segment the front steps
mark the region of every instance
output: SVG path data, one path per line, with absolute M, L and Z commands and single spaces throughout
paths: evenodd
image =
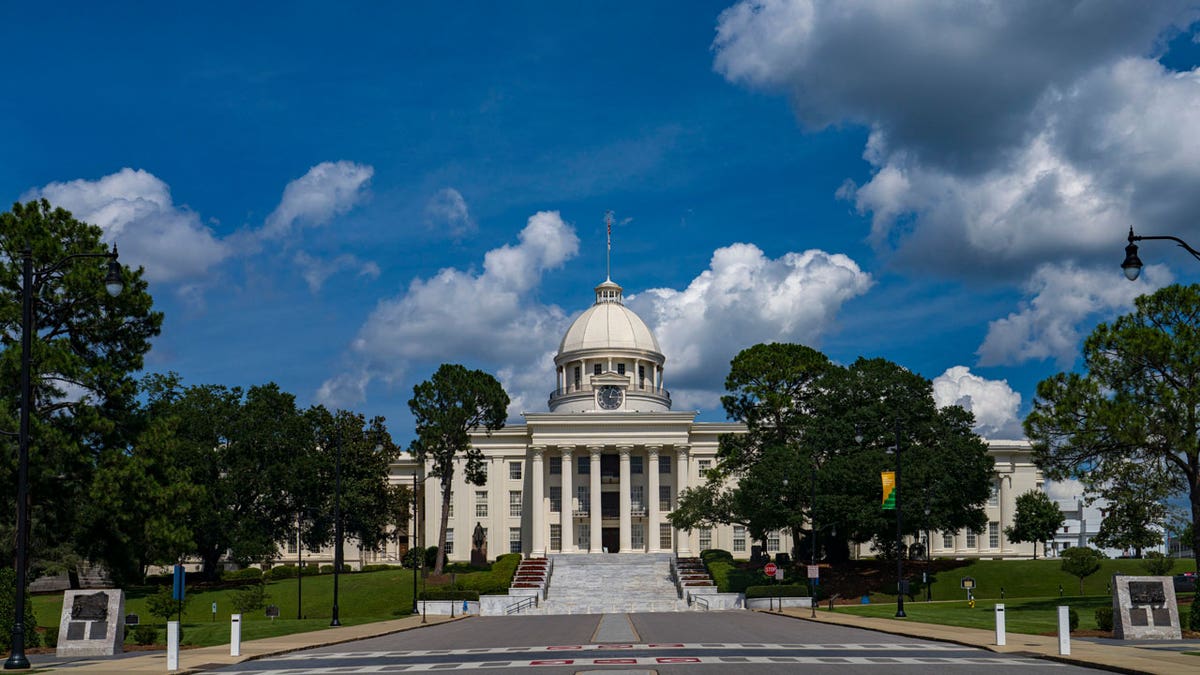
M 538 607 L 520 613 L 551 615 L 689 611 L 686 601 L 680 599 L 670 573 L 670 565 L 673 554 L 580 554 L 552 555 L 553 571 L 549 580 L 549 591 Z

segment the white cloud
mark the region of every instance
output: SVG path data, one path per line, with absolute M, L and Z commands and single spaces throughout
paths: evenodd
M 426 222 L 430 227 L 446 231 L 452 239 L 460 239 L 476 231 L 476 225 L 471 216 L 464 197 L 456 189 L 447 187 L 437 192 L 428 202 L 425 209 Z
M 201 277 L 231 254 L 226 245 L 215 237 L 193 210 L 174 204 L 167 184 L 149 172 L 126 168 L 94 181 L 81 179 L 67 182 L 55 182 L 27 193 L 22 199 L 45 198 L 53 204 L 71 211 L 75 218 L 98 226 L 104 230 L 104 241 L 118 244 L 122 262 L 127 265 L 144 267 L 147 279 L 154 282 L 178 282 Z
M 1060 481 L 1047 481 L 1044 485 L 1043 491 L 1053 500 L 1075 501 L 1080 499 L 1084 496 L 1085 492 L 1084 488 L 1081 482 L 1075 479 L 1067 479 Z
M 814 344 L 831 329 L 844 302 L 866 292 L 874 282 L 850 257 L 816 250 L 787 254 L 772 260 L 753 244 L 738 243 L 714 251 L 709 267 L 683 289 L 655 288 L 629 297 L 627 304 L 649 324 L 667 357 L 666 383 L 685 400 L 710 406 L 721 386 L 730 360 L 743 349 L 759 342 L 784 341 Z
M 265 238 L 277 238 L 287 235 L 296 226 L 318 226 L 327 224 L 335 217 L 348 211 L 365 198 L 367 186 L 374 172 L 373 167 L 348 161 L 323 162 L 314 166 L 302 177 L 292 181 L 286 186 L 280 203 L 268 217 L 260 235 Z
M 329 277 L 343 270 L 355 270 L 357 276 L 375 279 L 379 277 L 380 271 L 378 264 L 372 261 L 364 261 L 351 254 L 343 254 L 330 259 L 323 259 L 314 257 L 303 251 L 299 251 L 294 257 L 295 264 L 301 268 L 301 273 L 309 287 L 310 291 L 314 293 L 318 292 Z
M 1171 283 L 1172 276 L 1163 265 L 1146 266 L 1138 282 L 1130 283 L 1112 269 L 1083 269 L 1071 264 L 1061 265 L 1043 265 L 1036 270 L 1025 288 L 1027 296 L 1033 296 L 1024 302 L 1020 310 L 990 323 L 986 337 L 977 352 L 981 366 L 1019 363 L 1030 360 L 1054 359 L 1060 368 L 1068 368 L 1075 361 L 1082 339 L 1082 325 L 1093 325 L 1097 316 L 1105 318 L 1131 308 L 1136 297 Z
M 987 438 L 1000 439 L 1019 439 L 1024 437 L 1018 412 L 1022 396 L 1011 388 L 1006 380 L 990 380 L 974 374 L 966 366 L 952 366 L 932 381 L 934 399 L 937 406 L 958 405 L 974 413 L 976 421 L 975 432 Z

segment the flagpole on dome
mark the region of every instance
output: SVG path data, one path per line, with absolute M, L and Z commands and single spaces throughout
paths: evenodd
M 607 241 L 606 264 L 606 281 L 611 281 L 611 239 L 613 216 L 613 210 L 607 210 L 605 214 L 605 221 L 607 229 Z

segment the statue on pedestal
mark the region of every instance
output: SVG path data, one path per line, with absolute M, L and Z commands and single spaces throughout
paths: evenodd
M 487 565 L 487 551 L 486 532 L 478 521 L 472 536 L 472 546 L 470 562 L 472 566 L 482 567 Z

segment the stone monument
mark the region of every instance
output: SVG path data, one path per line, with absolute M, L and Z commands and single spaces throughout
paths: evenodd
M 1171 639 L 1178 640 L 1182 638 L 1180 622 L 1172 577 L 1163 576 L 1135 576 L 1113 575 L 1113 635 L 1119 639 Z
M 478 521 L 472 536 L 472 547 L 470 561 L 470 565 L 478 567 L 482 567 L 487 565 L 487 551 L 486 532 Z
M 121 653 L 125 630 L 124 593 L 118 589 L 102 589 L 98 590 L 65 590 L 56 654 L 60 657 L 83 656 L 107 656 Z

